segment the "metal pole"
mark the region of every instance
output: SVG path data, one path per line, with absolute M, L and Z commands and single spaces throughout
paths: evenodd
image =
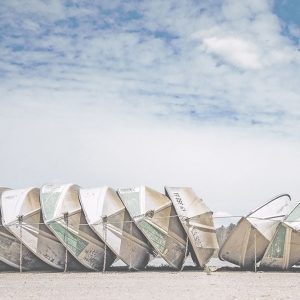
M 102 272 L 104 273 L 106 268 L 106 257 L 107 247 L 106 243 L 107 235 L 107 216 L 103 216 L 102 221 L 103 219 L 103 223 L 104 239 L 104 259 Z
M 19 226 L 20 232 L 20 258 L 19 256 L 20 266 L 19 271 L 22 272 L 23 255 L 23 251 L 22 236 L 22 228 L 23 216 L 21 215 L 19 216 L 18 217 Z
M 130 261 L 129 270 L 131 270 L 132 266 L 132 255 L 133 243 L 132 238 L 133 240 L 132 233 L 132 224 L 133 226 L 132 222 L 133 222 L 131 219 L 130 224 Z
M 257 256 L 256 241 L 256 229 L 254 229 L 254 246 L 255 254 L 254 252 L 255 256 L 255 262 L 254 260 L 255 266 L 254 264 L 255 274 L 257 271 Z
M 68 266 L 68 251 L 66 246 L 65 253 L 65 261 L 64 272 L 67 272 Z M 66 212 L 63 217 L 67 227 L 67 231 L 68 229 L 68 212 Z M 67 236 L 66 235 L 66 229 L 64 232 L 64 240 L 67 245 L 69 243 L 66 240 Z

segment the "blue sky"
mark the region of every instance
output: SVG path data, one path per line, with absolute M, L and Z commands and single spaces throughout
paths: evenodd
M 5 145 L 0 150 L 0 162 L 5 172 L 0 175 L 0 185 L 20 187 L 52 181 L 74 181 L 83 185 L 111 185 L 115 187 L 129 185 L 148 184 L 161 189 L 164 184 L 179 185 L 191 185 L 215 206 L 225 210 L 228 201 L 232 208 L 252 208 L 247 201 L 250 197 L 255 204 L 280 192 L 293 192 L 297 195 L 296 179 L 298 175 L 300 124 L 299 82 L 300 58 L 300 6 L 296 0 L 160 1 L 68 1 L 10 0 L 0 2 L 0 132 Z M 237 184 L 241 187 L 236 196 L 232 192 Z

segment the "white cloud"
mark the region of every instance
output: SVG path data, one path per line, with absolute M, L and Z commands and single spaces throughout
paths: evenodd
M 257 69 L 262 68 L 263 64 L 260 58 L 259 49 L 253 44 L 245 40 L 235 37 L 210 37 L 202 39 L 207 50 L 217 55 L 222 59 L 238 67 L 248 69 Z
M 19 187 L 55 180 L 77 182 L 83 185 L 97 185 L 108 184 L 116 187 L 130 185 L 147 184 L 159 189 L 165 184 L 191 185 L 214 210 L 246 213 L 266 200 L 281 192 L 289 192 L 299 200 L 298 182 L 300 113 L 299 100 L 299 52 L 291 40 L 282 34 L 279 19 L 272 13 L 270 1 L 250 1 L 198 2 L 190 1 L 145 1 L 137 3 L 105 2 L 103 7 L 82 3 L 68 8 L 61 2 L 32 2 L 24 8 L 20 1 L 12 1 L 3 6 L 3 17 L 0 22 L 5 31 L 1 42 L 0 131 L 5 146 L 0 148 L 0 166 L 5 171 L 0 174 L 0 184 Z M 119 15 L 124 17 L 133 10 L 138 10 L 138 17 L 122 21 Z M 76 17 L 75 25 L 65 17 Z

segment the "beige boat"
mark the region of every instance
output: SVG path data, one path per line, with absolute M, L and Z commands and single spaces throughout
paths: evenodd
M 148 244 L 148 241 L 137 227 L 130 217 L 124 205 L 118 195 L 112 188 L 106 187 L 101 187 L 103 188 L 80 189 L 80 199 L 81 205 L 86 217 L 87 222 L 94 231 L 106 244 L 130 269 L 141 270 L 149 263 L 151 248 Z
M 188 236 L 191 247 L 190 248 L 193 260 L 195 264 L 203 268 L 212 256 L 215 251 L 219 249 L 216 233 L 213 221 L 213 212 L 204 204 L 203 200 L 198 197 L 190 187 L 165 187 L 166 194 L 171 200 L 182 224 Z
M 255 266 L 255 262 L 259 262 L 262 258 L 274 234 L 279 223 L 284 219 L 288 212 L 290 199 L 289 195 L 285 194 L 276 197 L 262 206 L 252 212 L 245 217 L 241 218 L 235 227 L 231 232 L 219 251 L 219 257 L 221 260 L 225 260 L 244 268 L 252 268 Z
M 184 262 L 186 247 L 186 234 L 177 216 L 174 208 L 169 198 L 162 194 L 150 188 L 142 186 L 143 187 L 128 189 L 119 189 L 118 193 L 133 220 L 160 256 L 173 268 L 180 269 Z
M 101 270 L 105 267 L 109 267 L 114 261 L 116 257 L 112 252 L 94 232 L 89 226 L 87 222 L 79 200 L 79 189 L 78 185 L 69 184 L 60 186 L 50 185 L 44 185 L 41 189 L 41 194 L 40 199 L 45 223 L 54 234 L 60 241 L 79 262 L 88 269 L 97 271 Z
M 5 227 L 10 232 L 19 240 L 34 254 L 40 259 L 52 267 L 63 271 L 65 267 L 66 249 L 47 227 L 44 223 L 41 210 L 40 201 L 40 190 L 37 188 L 29 188 L 27 189 L 6 191 L 3 195 L 2 199 L 3 221 Z M 79 269 L 79 263 L 71 257 L 68 262 L 69 270 Z M 19 221 L 22 221 L 22 230 L 20 230 Z
M 273 237 L 261 261 L 260 268 L 264 268 L 285 270 L 289 269 L 294 265 L 300 262 L 300 204 L 298 204 L 286 218 L 279 224 Z
M 2 203 L 4 196 L 5 198 L 10 194 L 5 194 L 11 192 L 11 190 L 4 188 L 0 188 L 0 195 L 1 199 L 0 204 L 1 209 L 0 210 L 0 261 L 15 269 L 24 271 L 48 269 L 49 267 L 35 255 L 24 245 L 23 245 L 19 239 L 12 234 L 11 230 L 6 229 L 5 224 L 6 226 L 3 216 L 3 208 Z M 9 229 L 16 229 L 20 232 L 19 222 L 10 225 Z M 4 270 L 6 265 L 3 265 Z

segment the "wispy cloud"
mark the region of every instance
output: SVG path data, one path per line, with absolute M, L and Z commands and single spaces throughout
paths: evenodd
M 1 29 L 1 77 L 3 81 L 1 89 L 9 98 L 16 99 L 34 88 L 36 94 L 31 101 L 45 101 L 44 94 L 48 92 L 54 94 L 54 99 L 66 100 L 65 94 L 75 90 L 83 93 L 82 102 L 95 102 L 100 104 L 123 103 L 126 109 L 155 115 L 197 119 L 201 122 L 231 122 L 250 125 L 263 124 L 274 126 L 288 132 L 299 126 L 298 102 L 299 88 L 297 77 L 300 59 L 296 44 L 281 32 L 281 20 L 273 13 L 271 1 L 230 1 L 201 4 L 191 1 L 176 2 L 166 1 L 138 2 L 134 1 L 102 3 L 98 5 L 83 1 L 74 2 L 62 1 L 29 1 L 21 5 L 20 1 L 10 1 L 2 6 Z M 290 119 L 294 120 L 293 128 L 289 128 Z M 293 24 L 295 33 L 298 28 Z M 157 104 L 160 108 L 157 113 Z

